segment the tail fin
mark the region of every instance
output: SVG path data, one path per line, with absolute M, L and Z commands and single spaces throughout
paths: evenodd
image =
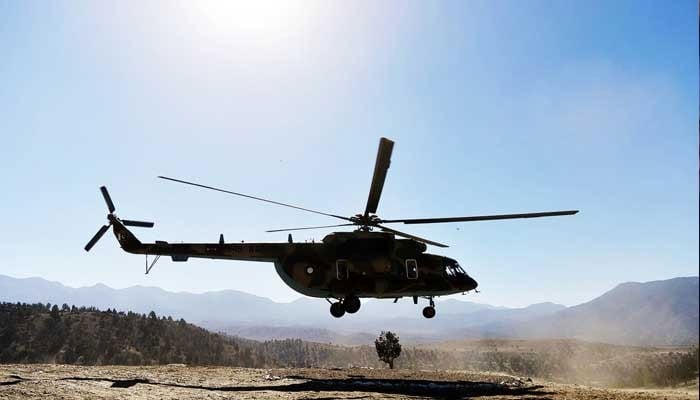
M 113 233 L 123 249 L 130 252 L 136 251 L 142 244 L 130 230 L 126 227 L 124 222 L 115 217 L 111 217 L 111 223 L 113 227 Z

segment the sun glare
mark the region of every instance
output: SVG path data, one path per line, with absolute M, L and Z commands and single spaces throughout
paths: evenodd
M 235 1 L 209 0 L 188 2 L 188 10 L 210 29 L 220 32 L 234 32 L 249 33 L 259 35 L 272 34 L 282 32 L 290 28 L 298 22 L 303 5 L 302 3 L 294 1 L 264 0 L 247 1 L 241 0 Z

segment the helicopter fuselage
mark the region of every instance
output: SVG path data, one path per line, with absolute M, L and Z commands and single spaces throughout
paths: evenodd
M 186 261 L 190 258 L 204 258 L 267 262 L 273 263 L 280 278 L 292 289 L 306 296 L 322 298 L 344 298 L 348 296 L 380 298 L 397 298 L 407 296 L 438 296 L 464 292 L 476 289 L 478 283 L 466 274 L 455 260 L 443 256 L 426 253 L 426 245 L 410 239 L 396 239 L 391 233 L 377 232 L 338 232 L 327 235 L 321 242 L 291 243 L 223 243 L 170 243 L 159 241 L 152 243 L 141 243 L 117 218 L 113 221 L 114 233 L 124 250 L 131 253 L 171 257 L 173 261 Z

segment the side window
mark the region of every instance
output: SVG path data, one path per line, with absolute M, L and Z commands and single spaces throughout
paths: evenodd
M 349 268 L 348 261 L 344 259 L 338 259 L 336 262 L 336 267 L 337 279 L 339 280 L 343 280 L 348 279 L 349 275 Z
M 406 259 L 405 263 L 406 269 L 406 274 L 408 279 L 417 279 L 418 277 L 418 268 L 417 261 L 414 259 Z

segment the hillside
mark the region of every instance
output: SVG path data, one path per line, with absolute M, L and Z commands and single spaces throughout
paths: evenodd
M 641 283 L 627 283 L 621 284 L 592 301 L 560 311 L 551 315 L 507 327 L 514 337 L 564 337 L 611 343 L 639 345 L 678 345 L 698 343 L 699 305 L 698 277 L 684 277 L 666 280 Z
M 260 367 L 313 367 L 330 368 L 355 366 L 384 368 L 372 346 L 347 347 L 288 339 L 260 342 L 215 334 L 181 320 L 177 321 L 151 313 L 147 315 L 54 305 L 0 303 L 0 363 L 58 363 L 88 365 L 149 365 L 172 364 Z M 698 347 L 671 349 L 639 348 L 567 340 L 551 341 L 518 341 L 488 340 L 467 344 L 444 343 L 437 348 L 404 346 L 396 364 L 397 368 L 415 370 L 455 370 L 492 371 L 559 380 L 621 386 L 663 386 L 685 382 L 697 375 Z
M 93 307 L 78 307 L 65 305 L 0 303 L 0 363 L 59 363 L 89 365 L 151 365 L 177 363 L 192 365 L 214 365 L 256 367 L 297 367 L 308 366 L 333 367 L 353 365 L 381 367 L 382 363 L 377 358 L 373 348 L 367 346 L 356 348 L 306 342 L 297 339 L 277 340 L 260 342 L 212 333 L 182 320 L 176 321 L 169 317 L 158 317 L 153 311 L 147 315 L 130 312 L 100 311 Z M 435 361 L 443 359 L 437 350 L 406 349 L 400 364 L 405 368 L 430 368 L 436 366 Z
M 101 312 L 93 308 L 70 308 L 65 304 L 61 309 L 56 305 L 35 304 L 31 305 L 1 303 L 0 311 L 0 362 L 48 362 L 95 365 L 112 364 L 140 365 L 172 363 L 235 365 L 255 362 L 245 358 L 246 348 L 241 341 L 212 334 L 203 329 L 187 323 L 183 320 L 175 321 L 170 318 L 158 318 L 154 312 L 149 315 L 109 311 Z

